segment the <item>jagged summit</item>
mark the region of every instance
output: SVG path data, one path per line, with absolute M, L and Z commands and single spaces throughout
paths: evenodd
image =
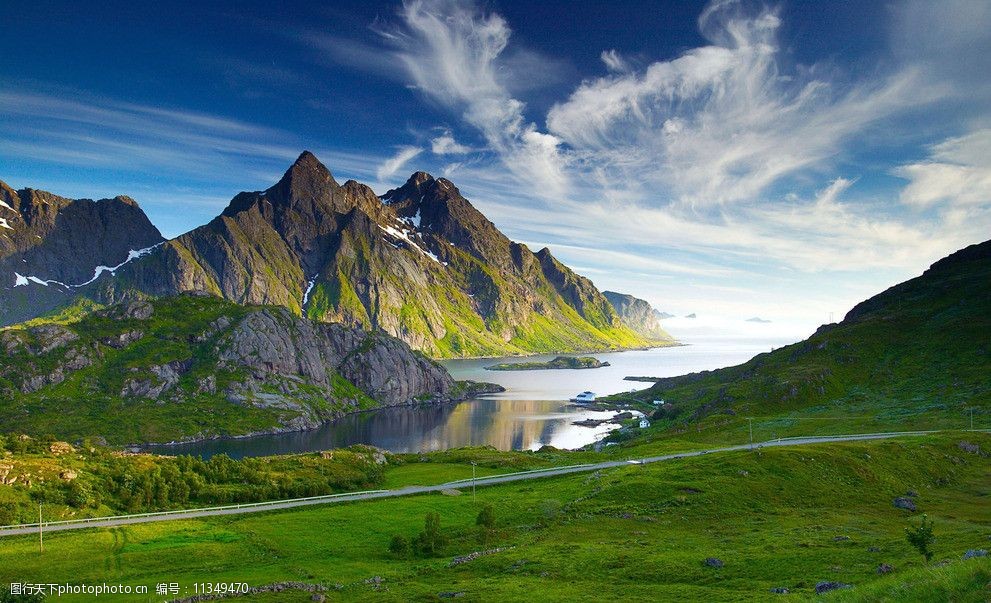
M 137 293 L 169 297 L 186 292 L 205 292 L 242 304 L 284 306 L 294 313 L 323 322 L 335 322 L 390 334 L 431 355 L 442 357 L 580 351 L 644 346 L 647 340 L 622 323 L 617 313 L 592 283 L 557 261 L 546 248 L 538 255 L 507 237 L 462 195 L 455 183 L 420 171 L 411 175 L 404 185 L 379 197 L 366 185 L 350 180 L 339 186 L 328 169 L 311 152 L 303 152 L 275 185 L 263 191 L 238 193 L 219 217 L 99 277 L 82 293 L 101 303 L 112 303 Z
M 331 193 L 340 187 L 327 167 L 322 163 L 310 151 L 304 151 L 284 174 L 281 180 L 265 192 L 272 201 L 289 201 L 294 199 L 307 198 L 313 199 Z

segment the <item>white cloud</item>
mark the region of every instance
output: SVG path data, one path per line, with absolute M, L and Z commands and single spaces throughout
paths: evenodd
M 556 137 L 537 131 L 536 125 L 527 121 L 523 114 L 524 104 L 510 95 L 499 76 L 500 58 L 506 48 L 511 32 L 505 20 L 497 14 L 484 12 L 472 4 L 443 0 L 414 0 L 404 4 L 401 14 L 403 25 L 397 29 L 380 31 L 398 50 L 400 58 L 417 89 L 432 101 L 461 112 L 464 120 L 480 131 L 490 148 L 497 153 L 503 163 L 521 180 L 536 182 L 538 190 L 551 195 L 563 195 L 567 188 L 563 158 Z
M 700 30 L 712 44 L 687 51 L 672 60 L 654 62 L 642 71 L 617 73 L 584 82 L 567 100 L 552 107 L 547 118 L 549 131 L 576 150 L 588 152 L 597 164 L 623 178 L 632 178 L 662 186 L 671 199 L 701 205 L 751 200 L 788 175 L 831 161 L 849 140 L 879 120 L 930 100 L 939 92 L 922 85 L 910 68 L 870 82 L 850 84 L 814 76 L 816 68 L 786 71 L 782 64 L 778 33 L 781 23 L 777 13 L 769 8 L 749 15 L 737 1 L 711 3 L 699 20 Z
M 928 160 L 899 166 L 894 173 L 910 182 L 901 192 L 900 198 L 903 203 L 921 208 L 945 202 L 954 205 L 969 205 L 974 206 L 991 204 L 991 129 L 982 129 L 960 137 L 951 138 L 933 147 Z
M 609 71 L 621 73 L 630 71 L 630 67 L 626 60 L 614 49 L 611 49 L 602 52 L 600 56 L 601 59 Z
M 461 144 L 456 141 L 451 131 L 445 131 L 443 134 L 431 140 L 431 152 L 436 155 L 456 155 L 469 153 L 471 148 Z
M 404 146 L 399 148 L 398 152 L 392 157 L 383 162 L 377 170 L 376 174 L 379 181 L 383 181 L 393 175 L 408 162 L 419 155 L 423 149 L 416 147 L 408 146 Z

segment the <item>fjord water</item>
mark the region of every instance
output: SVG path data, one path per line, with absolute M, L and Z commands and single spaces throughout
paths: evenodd
M 349 415 L 312 431 L 154 447 L 154 451 L 169 454 L 190 454 L 207 457 L 223 453 L 235 458 L 324 450 L 358 444 L 368 444 L 395 452 L 421 452 L 468 446 L 490 445 L 503 450 L 534 450 L 546 445 L 562 448 L 577 448 L 598 440 L 617 425 L 606 424 L 593 428 L 574 425 L 573 422 L 588 418 L 604 419 L 615 413 L 583 409 L 569 403 L 568 399 L 581 391 L 590 390 L 600 395 L 648 387 L 650 383 L 622 380 L 627 376 L 671 376 L 735 365 L 790 341 L 779 338 L 762 337 L 730 338 L 702 337 L 692 339 L 691 345 L 592 355 L 611 366 L 596 369 L 574 370 L 488 371 L 484 367 L 503 362 L 520 362 L 521 358 L 497 358 L 443 361 L 454 378 L 496 382 L 507 388 L 506 392 L 448 405 L 391 408 Z M 550 360 L 552 355 L 525 358 L 529 361 Z

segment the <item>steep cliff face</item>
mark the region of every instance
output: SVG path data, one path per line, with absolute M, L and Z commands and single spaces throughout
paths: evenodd
M 2 324 L 11 324 L 69 304 L 78 295 L 105 305 L 131 299 L 136 295 L 170 296 L 201 291 L 241 304 L 278 305 L 296 315 L 389 334 L 434 357 L 448 357 L 619 349 L 648 345 L 652 340 L 626 325 L 594 285 L 559 262 L 546 248 L 536 254 L 507 238 L 447 180 L 418 171 L 402 186 L 379 197 L 368 187 L 352 180 L 340 185 L 315 156 L 305 151 L 276 184 L 264 191 L 239 193 L 217 219 L 165 243 L 133 202 L 125 198 L 98 202 L 30 201 L 42 193 L 3 193 L 10 202 L 8 211 L 22 215 L 21 207 L 64 206 L 63 216 L 98 215 L 96 222 L 109 225 L 91 232 L 79 224 L 84 219 L 63 217 L 64 227 L 49 227 L 42 239 L 50 242 L 23 256 L 28 244 L 19 234 L 10 261 L 38 267 L 31 277 L 10 274 L 11 284 L 3 293 Z M 72 262 L 53 270 L 53 256 L 73 256 Z M 12 221 L 10 230 L 35 235 Z M 126 220 L 127 228 L 114 225 Z
M 646 301 L 630 295 L 605 290 L 603 294 L 619 315 L 622 321 L 633 330 L 652 341 L 661 342 L 673 342 L 674 338 L 665 331 L 658 320 L 662 315 Z
M 303 153 L 278 183 L 265 191 L 238 194 L 222 214 L 206 225 L 170 241 L 94 285 L 90 295 L 107 303 L 123 299 L 133 290 L 161 296 L 201 290 L 241 304 L 273 304 L 320 322 L 334 322 L 389 334 L 434 357 L 450 357 L 639 347 L 648 341 L 625 325 L 593 284 L 561 264 L 546 249 L 537 254 L 507 238 L 470 203 L 450 181 L 417 171 L 404 186 L 378 197 L 366 186 L 351 180 L 340 186 L 329 172 L 311 153 Z
M 109 268 L 120 264 L 164 240 L 134 200 L 124 196 L 96 201 L 86 199 L 74 200 L 32 189 L 15 190 L 0 181 L 0 324 L 9 324 L 37 316 L 68 302 L 79 293 L 82 286 Z
M 186 438 L 306 429 L 350 411 L 407 403 L 448 400 L 465 393 L 444 369 L 395 338 L 335 324 L 315 323 L 280 307 L 239 306 L 214 297 L 184 295 L 171 298 L 132 301 L 98 311 L 70 324 L 51 323 L 0 330 L 0 398 L 0 419 L 8 429 L 33 433 L 46 429 L 64 437 L 103 436 L 118 442 L 159 441 Z

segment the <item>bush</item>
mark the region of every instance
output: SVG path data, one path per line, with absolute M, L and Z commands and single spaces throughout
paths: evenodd
M 412 556 L 413 549 L 412 544 L 409 539 L 401 535 L 394 535 L 389 546 L 389 551 L 396 559 L 407 559 Z
M 0 502 L 0 525 L 12 525 L 18 523 L 19 511 L 17 503 L 11 502 Z
M 438 513 L 434 512 L 426 513 L 424 531 L 420 533 L 416 540 L 416 548 L 419 553 L 426 556 L 435 556 L 447 543 L 447 538 L 442 534 L 440 526 L 440 517 Z
M 933 556 L 933 552 L 931 548 L 936 538 L 934 534 L 934 523 L 924 514 L 919 525 L 905 529 L 907 541 L 923 555 L 928 563 Z
M 492 504 L 486 504 L 479 513 L 476 520 L 476 525 L 489 529 L 495 527 L 496 519 L 494 508 Z

